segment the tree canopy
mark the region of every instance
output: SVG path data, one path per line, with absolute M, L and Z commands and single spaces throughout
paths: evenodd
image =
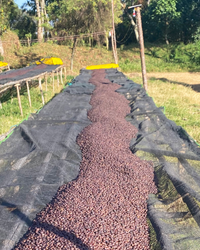
M 5 31 L 9 28 L 15 23 L 18 18 L 20 14 L 20 11 L 18 7 L 14 2 L 13 0 L 1 0 L 0 3 L 0 34 Z
M 39 27 L 43 37 L 46 34 L 53 36 L 60 36 L 105 31 L 108 33 L 112 26 L 111 1 L 103 0 L 27 0 L 22 9 L 19 9 L 13 0 L 0 0 L 0 34 L 9 28 L 17 30 L 20 38 L 25 38 L 28 32 L 34 37 L 38 33 Z M 186 43 L 195 41 L 200 39 L 200 0 L 140 0 L 136 1 L 130 0 L 115 0 L 115 22 L 117 29 L 117 37 L 127 43 L 135 41 L 135 36 L 133 30 L 130 26 L 132 18 L 132 24 L 136 21 L 132 14 L 132 10 L 128 10 L 128 6 L 140 3 L 142 3 L 142 18 L 145 41 L 154 42 L 163 42 L 167 43 L 176 42 L 182 42 Z

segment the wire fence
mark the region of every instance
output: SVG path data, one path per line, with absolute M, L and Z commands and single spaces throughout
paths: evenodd
M 107 33 L 104 31 L 100 31 L 98 32 L 88 33 L 84 34 L 74 35 L 65 36 L 57 37 L 50 37 L 52 38 L 48 37 L 43 39 L 44 42 L 53 41 L 59 41 L 72 40 L 76 38 L 80 38 L 93 37 L 93 38 L 97 37 L 101 35 L 105 35 Z M 37 43 L 38 41 L 38 39 L 25 39 L 23 40 L 19 40 L 19 43 L 24 44 L 33 43 Z M 18 43 L 18 41 L 13 41 L 5 40 L 1 42 L 4 43 L 9 44 Z

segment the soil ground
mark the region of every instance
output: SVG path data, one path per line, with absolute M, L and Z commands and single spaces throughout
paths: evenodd
M 147 77 L 150 78 L 154 78 L 158 80 L 167 81 L 173 83 L 182 85 L 186 86 L 190 85 L 195 91 L 200 92 L 200 73 L 198 72 L 178 72 L 180 73 L 175 72 L 169 73 L 171 72 L 154 72 L 150 73 L 147 73 Z M 130 74 L 126 74 L 130 77 L 142 76 L 142 74 L 140 73 L 128 73 Z

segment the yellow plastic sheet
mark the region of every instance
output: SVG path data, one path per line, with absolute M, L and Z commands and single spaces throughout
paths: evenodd
M 0 67 L 3 67 L 8 66 L 8 63 L 0 61 Z
M 117 64 L 112 63 L 110 64 L 95 65 L 87 66 L 86 69 L 88 70 L 103 69 L 113 68 L 117 68 L 120 66 Z
M 52 57 L 50 58 L 43 58 L 39 61 L 36 61 L 36 65 L 37 63 L 38 65 L 42 63 L 49 65 L 63 65 L 63 61 L 59 58 Z

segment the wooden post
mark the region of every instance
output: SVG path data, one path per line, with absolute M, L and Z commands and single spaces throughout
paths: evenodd
M 62 69 L 61 67 L 60 72 L 61 84 L 63 85 L 62 70 Z
M 118 64 L 118 62 L 117 50 L 116 41 L 115 29 L 114 18 L 114 0 L 112 0 L 112 39 L 111 37 L 112 41 L 113 52 L 115 63 L 116 64 Z
M 147 83 L 146 66 L 145 62 L 144 47 L 144 41 L 143 36 L 142 23 L 141 18 L 140 7 L 138 7 L 136 8 L 137 14 L 137 19 L 139 35 L 140 48 L 141 62 L 142 69 L 143 85 L 145 90 L 147 91 L 148 89 Z
M 29 84 L 27 80 L 26 83 L 27 91 L 28 95 L 29 103 L 30 108 L 32 106 L 31 103 L 31 99 L 30 95 Z
M 142 72 L 143 82 L 143 86 L 146 91 L 148 90 L 147 82 L 146 69 L 145 59 L 144 50 L 144 44 L 143 33 L 142 26 L 141 15 L 140 8 L 142 5 L 143 4 L 139 4 L 137 5 L 136 5 L 128 7 L 128 9 L 136 8 L 137 16 L 136 14 L 138 28 L 139 36 L 140 53 L 141 61 Z
M 21 116 L 23 116 L 23 112 L 21 102 L 20 93 L 19 88 L 20 84 L 16 84 L 15 86 L 17 90 L 17 94 L 19 107 L 20 108 Z
M 54 89 L 54 72 L 52 72 L 53 82 L 53 94 L 55 90 Z
M 46 92 L 47 90 L 47 74 L 45 74 L 45 80 Z
M 67 77 L 66 67 L 64 67 L 65 78 L 65 82 Z
M 58 69 L 57 71 L 57 82 L 59 88 L 59 78 Z
M 41 81 L 41 77 L 39 77 L 39 86 L 41 94 L 42 99 L 42 103 L 44 106 L 45 103 L 43 94 Z

